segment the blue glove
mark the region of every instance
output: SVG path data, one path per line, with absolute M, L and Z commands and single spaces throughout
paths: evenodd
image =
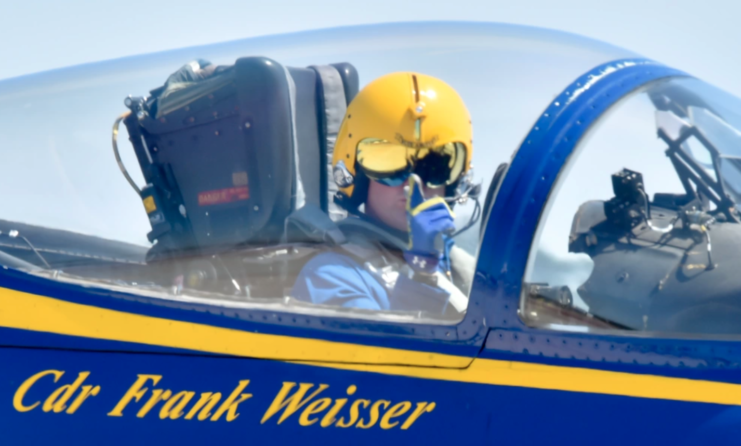
M 418 175 L 412 174 L 409 179 L 407 190 L 407 215 L 410 238 L 410 245 L 408 250 L 404 252 L 404 257 L 408 264 L 416 271 L 427 274 L 432 274 L 436 272 L 438 265 L 443 258 L 445 246 L 443 235 L 451 235 L 455 230 L 453 213 L 442 197 L 436 197 L 426 200 L 422 191 L 422 183 Z

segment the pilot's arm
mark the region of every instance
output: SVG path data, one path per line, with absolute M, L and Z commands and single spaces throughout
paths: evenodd
M 333 253 L 322 253 L 311 259 L 302 269 L 294 285 L 291 295 L 297 299 L 319 304 L 368 309 L 379 310 L 389 310 L 389 303 L 386 291 L 372 276 L 349 257 L 341 254 Z
M 348 256 L 335 253 L 324 253 L 315 257 L 305 265 L 296 281 L 291 295 L 297 299 L 319 304 L 376 310 L 417 311 L 424 311 L 436 314 L 444 314 L 450 295 L 444 289 L 417 282 L 400 273 L 392 289 L 388 290 L 368 271 Z

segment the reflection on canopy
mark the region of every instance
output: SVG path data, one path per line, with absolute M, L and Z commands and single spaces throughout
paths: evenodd
M 149 224 L 138 197 L 132 192 L 119 172 L 110 150 L 110 125 L 123 110 L 123 97 L 142 95 L 162 83 L 167 76 L 188 61 L 203 58 L 217 64 L 232 64 L 239 57 L 257 55 L 266 56 L 288 66 L 303 66 L 348 61 L 358 69 L 361 86 L 386 73 L 405 70 L 422 72 L 444 79 L 461 94 L 472 116 L 475 136 L 474 169 L 486 188 L 497 164 L 508 159 L 549 99 L 579 74 L 605 61 L 632 55 L 625 51 L 602 43 L 564 33 L 520 26 L 470 23 L 418 23 L 352 27 L 257 38 L 120 59 L 21 77 L 0 82 L 0 145 L 3 149 L 0 178 L 13 193 L 0 194 L 0 219 L 56 228 L 146 246 Z M 121 156 L 138 185 L 145 184 L 131 150 L 121 149 Z M 467 249 L 474 249 L 477 237 L 472 229 Z M 473 209 L 457 211 L 462 221 Z M 123 130 L 120 140 L 125 142 L 127 135 Z

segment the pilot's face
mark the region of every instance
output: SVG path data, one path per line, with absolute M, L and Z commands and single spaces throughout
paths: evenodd
M 404 184 L 392 187 L 384 185 L 375 181 L 369 181 L 368 197 L 366 201 L 365 213 L 370 216 L 393 228 L 404 231 L 408 230 L 406 210 L 406 194 L 404 188 Z M 424 191 L 425 197 L 428 199 L 435 196 L 442 196 L 444 193 L 444 186 L 437 187 L 433 188 L 425 186 Z

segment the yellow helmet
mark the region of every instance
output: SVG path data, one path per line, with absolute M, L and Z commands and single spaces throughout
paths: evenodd
M 361 90 L 348 107 L 336 141 L 332 163 L 334 180 L 340 189 L 334 200 L 350 211 L 354 210 L 366 199 L 368 178 L 390 185 L 397 185 L 406 180 L 411 173 L 416 173 L 427 183 L 434 186 L 454 187 L 460 178 L 470 170 L 472 154 L 472 127 L 469 113 L 458 93 L 451 86 L 436 78 L 418 73 L 400 72 L 386 75 L 374 80 Z

